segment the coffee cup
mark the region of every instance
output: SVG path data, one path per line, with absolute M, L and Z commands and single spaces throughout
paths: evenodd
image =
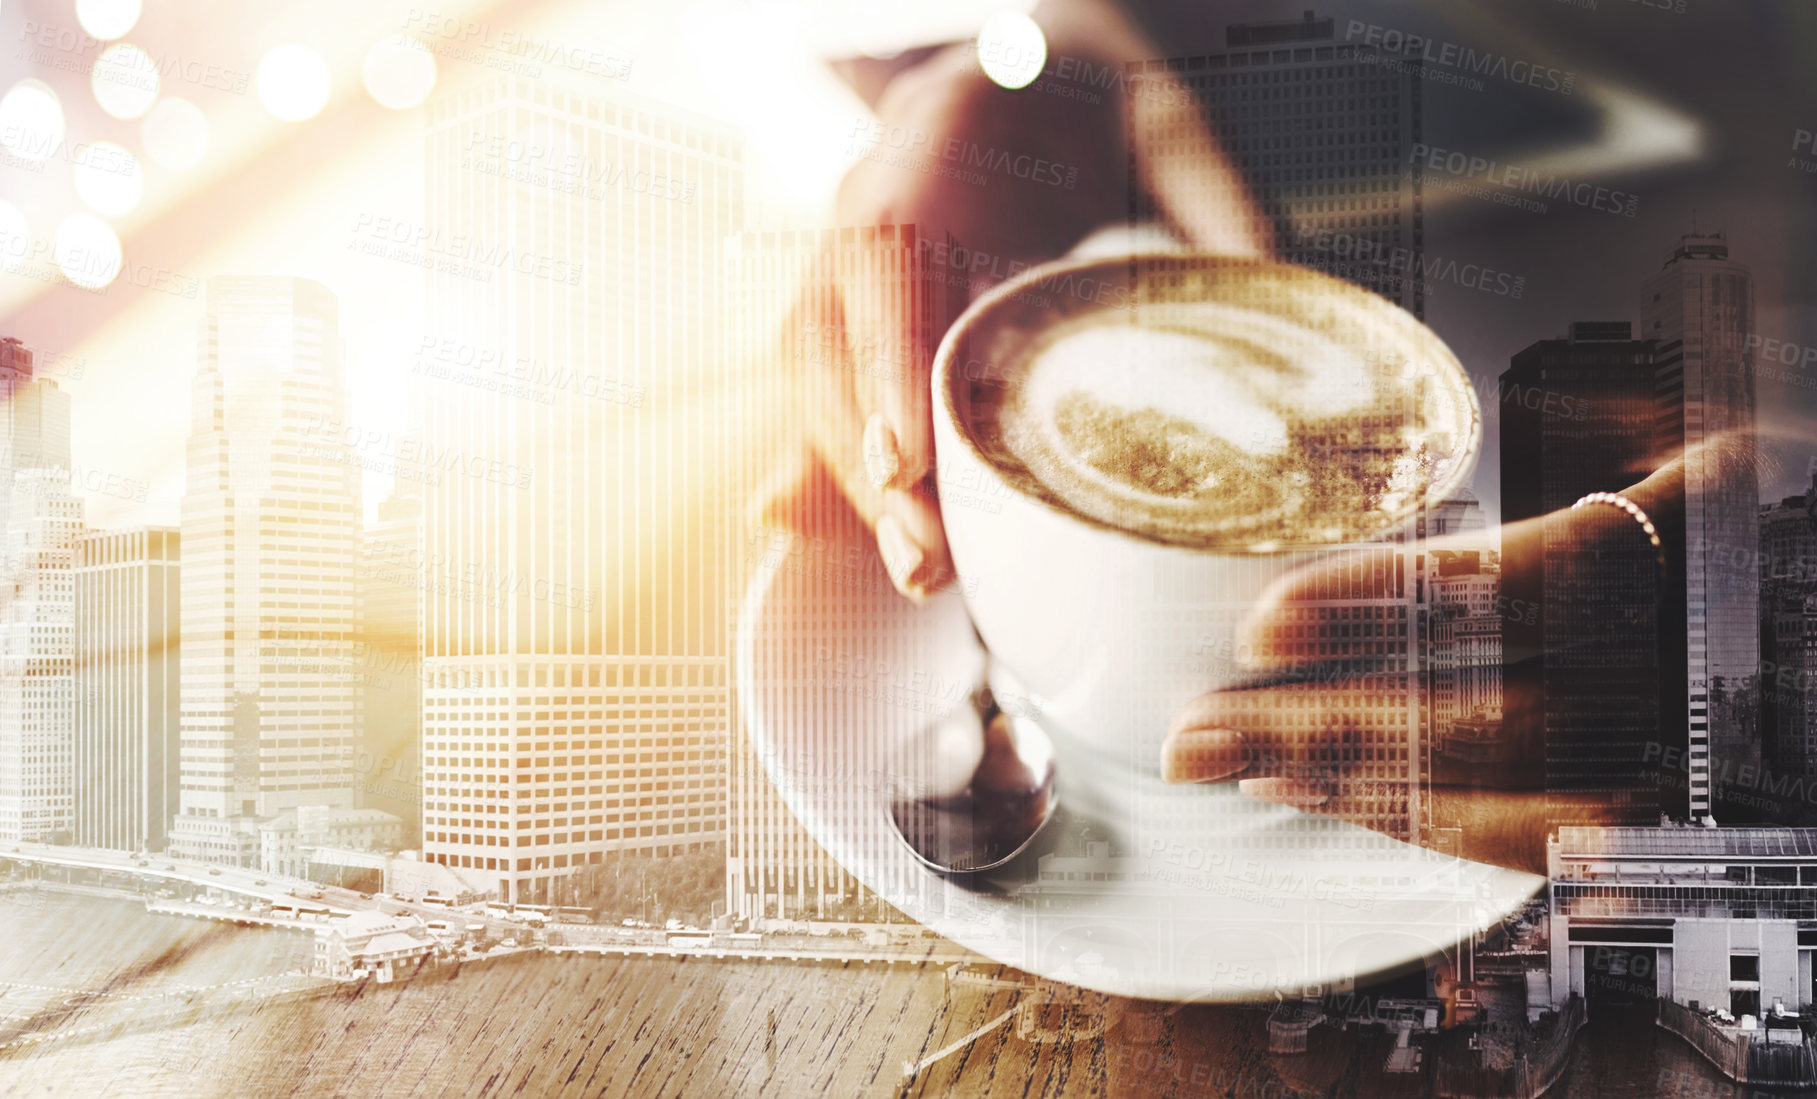
M 1406 616 L 1399 638 L 1410 671 L 1418 668 L 1419 539 L 1425 510 L 1466 486 L 1482 441 L 1482 415 L 1466 373 L 1441 338 L 1388 300 L 1323 273 L 1271 261 L 1188 253 L 1157 253 L 1063 261 L 1030 270 L 977 299 L 947 333 L 936 355 L 932 381 L 937 481 L 947 536 L 969 613 L 992 658 L 992 687 L 1001 705 L 1035 719 L 1052 736 L 1159 781 L 1160 748 L 1172 716 L 1200 693 L 1232 687 L 1255 674 L 1240 628 L 1272 586 L 1303 566 L 1362 547 L 1376 548 L 1353 590 L 1338 594 Z

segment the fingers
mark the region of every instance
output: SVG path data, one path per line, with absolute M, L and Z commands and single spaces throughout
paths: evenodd
M 805 536 L 831 537 L 858 524 L 874 535 L 881 566 L 898 591 L 919 603 L 953 582 L 954 576 L 933 502 L 915 493 L 902 491 L 880 492 L 835 473 L 816 445 L 793 458 L 759 496 L 755 519 L 761 527 L 787 530 Z M 927 553 L 919 547 L 932 542 L 939 552 Z
M 1196 698 L 1177 715 L 1162 748 L 1163 776 L 1169 782 L 1220 782 L 1240 774 L 1248 780 L 1280 778 L 1317 778 L 1360 768 L 1372 774 L 1404 773 L 1412 710 L 1406 678 L 1384 677 L 1383 684 L 1346 683 L 1338 687 L 1298 685 L 1214 692 Z
M 1320 554 L 1312 561 L 1290 571 L 1266 588 L 1238 628 L 1236 643 L 1240 660 L 1254 671 L 1288 670 L 1313 664 L 1376 659 L 1388 661 L 1398 653 L 1406 652 L 1403 622 L 1389 620 L 1396 608 L 1391 604 L 1405 600 L 1411 560 L 1407 546 L 1387 545 Z M 1335 614 L 1318 613 L 1311 621 L 1299 621 L 1290 611 L 1301 605 L 1329 604 L 1336 601 L 1354 607 L 1373 602 L 1381 620 L 1374 624 L 1373 638 L 1359 638 L 1355 621 L 1342 620 Z
M 1209 128 L 1190 89 L 1166 73 L 1145 74 L 1129 88 L 1134 123 L 1131 137 L 1134 162 L 1142 185 L 1153 198 L 1160 214 L 1182 238 L 1195 248 L 1232 255 L 1266 257 L 1273 252 L 1268 220 Z
M 876 476 L 890 449 L 860 411 L 855 380 L 858 376 L 838 289 L 811 270 L 784 332 L 781 351 L 797 391 L 802 393 L 811 458 L 799 457 L 784 481 L 772 487 L 766 511 L 790 528 L 805 533 L 825 530 L 840 508 L 847 507 L 874 533 L 883 567 L 898 591 L 919 602 L 953 581 L 953 570 L 930 481 Z M 831 268 L 824 260 L 815 270 L 823 273 Z
M 916 308 L 933 289 L 911 275 L 917 263 L 896 264 L 890 251 L 875 250 L 865 253 L 866 265 L 841 279 L 841 298 L 848 323 L 854 364 L 854 387 L 865 415 L 865 453 L 868 471 L 881 487 L 904 487 L 919 482 L 932 469 L 933 435 L 929 394 L 933 346 L 916 318 Z
M 1248 745 L 1241 733 L 1235 730 L 1213 727 L 1183 729 L 1169 735 L 1162 747 L 1163 780 L 1172 783 L 1221 781 L 1241 773 L 1249 767 Z

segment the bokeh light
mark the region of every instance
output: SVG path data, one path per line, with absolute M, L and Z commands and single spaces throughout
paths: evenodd
M 77 213 L 66 217 L 57 229 L 53 243 L 53 259 L 59 269 L 71 283 L 89 289 L 99 289 L 108 285 L 118 276 L 122 263 L 122 248 L 118 236 L 106 222 L 91 214 Z
M 33 162 L 45 160 L 59 149 L 64 135 L 64 117 L 59 100 L 50 87 L 38 81 L 27 79 L 15 83 L 0 100 L 0 147 L 13 156 Z
M 309 47 L 292 43 L 273 48 L 260 60 L 255 77 L 259 99 L 271 114 L 284 121 L 302 121 L 314 117 L 327 103 L 330 92 L 330 74 L 320 55 Z
M 72 169 L 75 190 L 82 201 L 101 214 L 114 217 L 125 215 L 136 208 L 143 194 L 144 176 L 138 160 L 124 147 L 108 142 L 98 142 L 84 147 Z
M 76 17 L 84 31 L 94 38 L 104 41 L 115 39 L 129 32 L 136 24 L 141 15 L 142 5 L 141 0 L 76 0 Z
M 0 271 L 13 271 L 24 263 L 30 251 L 31 239 L 29 224 L 21 211 L 10 203 L 0 199 Z
M 1020 89 L 1033 82 L 1041 73 L 1047 57 L 1047 46 L 1043 32 L 1029 16 L 1018 11 L 1002 11 L 987 19 L 977 38 L 977 48 L 980 67 L 993 82 L 1007 89 Z
M 145 51 L 130 43 L 118 43 L 104 50 L 94 64 L 91 81 L 95 98 L 104 111 L 118 119 L 131 120 L 141 118 L 151 109 L 157 98 L 160 85 L 160 76 L 155 62 Z
M 434 57 L 422 43 L 403 35 L 375 43 L 365 56 L 362 72 L 364 87 L 379 105 L 394 109 L 409 109 L 421 104 L 433 88 L 438 74 Z
M 204 113 L 189 100 L 171 96 L 159 102 L 141 124 L 141 137 L 150 158 L 162 167 L 179 171 L 194 167 L 206 155 L 210 140 L 210 125 Z

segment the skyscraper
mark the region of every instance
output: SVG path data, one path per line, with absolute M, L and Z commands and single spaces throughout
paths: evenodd
M 185 856 L 256 866 L 259 821 L 298 806 L 353 807 L 351 763 L 360 716 L 361 690 L 345 670 L 357 661 L 357 561 L 360 508 L 359 469 L 345 443 L 320 433 L 319 424 L 348 420 L 336 299 L 326 288 L 310 280 L 274 277 L 220 277 L 209 280 L 192 401 L 186 489 L 182 504 L 183 584 L 181 678 L 180 810 L 171 828 L 171 849 Z
M 722 241 L 743 223 L 742 139 L 722 124 L 610 89 L 570 90 L 555 82 L 497 77 L 452 90 L 431 106 L 427 139 L 427 236 L 432 248 L 459 254 L 428 273 L 428 323 L 455 363 L 423 380 L 426 452 L 447 471 L 427 485 L 424 515 L 424 847 L 426 859 L 483 873 L 507 900 L 550 895 L 557 881 L 618 851 L 665 855 L 723 842 L 728 694 L 725 628 L 723 488 L 712 483 L 718 438 L 697 411 L 724 369 L 719 321 Z
M 1225 51 L 1132 63 L 1127 77 L 1131 104 L 1155 89 L 1143 77 L 1164 74 L 1191 90 L 1217 139 L 1275 225 L 1275 249 L 1283 259 L 1357 282 L 1423 317 L 1423 202 L 1420 175 L 1405 168 L 1423 129 L 1422 82 L 1411 74 L 1380 65 L 1371 47 L 1336 41 L 1334 21 L 1308 12 L 1302 20 L 1231 25 L 1227 29 Z M 1195 156 L 1194 145 L 1157 137 L 1156 156 Z M 1141 207 L 1133 158 L 1131 172 L 1132 213 L 1140 219 L 1153 215 Z M 1228 181 L 1207 176 L 1207 189 L 1229 187 Z
M 1721 814 L 1722 790 L 1713 788 L 1710 775 L 1736 775 L 1761 763 L 1756 679 L 1759 662 L 1759 577 L 1751 562 L 1758 543 L 1758 485 L 1754 459 L 1755 393 L 1749 337 L 1754 331 L 1754 295 L 1749 269 L 1731 260 L 1723 234 L 1687 234 L 1668 252 L 1662 270 L 1642 285 L 1641 336 L 1655 343 L 1656 459 L 1687 453 L 1682 504 L 1666 513 L 1683 516 L 1683 530 L 1662 529 L 1675 575 L 1684 577 L 1683 622 L 1666 623 L 1674 681 L 1682 680 L 1682 705 L 1667 701 L 1668 713 L 1686 712 L 1687 756 L 1690 762 L 1690 815 L 1698 820 Z M 1681 605 L 1674 592 L 1670 614 Z
M 0 495 L 0 839 L 35 841 L 67 838 L 72 812 L 72 735 L 75 687 L 72 679 L 73 597 L 70 570 L 72 545 L 81 529 L 82 504 L 69 493 L 69 399 L 52 380 L 32 376 L 33 353 L 13 338 L 0 343 Z
M 52 379 L 34 376 L 33 353 L 16 338 L 0 339 L 0 482 L 0 531 L 5 530 L 14 471 L 33 469 L 68 470 L 71 464 L 70 441 L 70 399 Z
M 1817 778 L 1817 726 L 1811 720 L 1817 699 L 1812 683 L 1817 677 L 1817 593 L 1817 480 L 1815 476 L 1810 490 L 1761 507 L 1759 553 L 1760 601 L 1762 652 L 1760 685 L 1762 745 L 1766 763 L 1774 776 Z
M 77 542 L 74 566 L 75 641 L 74 843 L 126 851 L 162 851 L 178 801 L 180 590 L 179 533 L 173 528 L 145 527 L 129 530 L 88 533 Z
M 10 511 L 0 589 L 5 595 L 0 607 L 0 838 L 42 841 L 67 837 L 72 815 L 72 750 L 75 691 L 73 676 L 73 590 L 70 569 L 73 546 L 82 529 L 82 504 L 68 492 L 65 472 L 47 469 L 15 470 L 10 488 Z
M 1543 758 L 1550 824 L 1571 824 L 1612 819 L 1631 824 L 1656 824 L 1663 809 L 1684 804 L 1683 794 L 1660 782 L 1678 775 L 1658 771 L 1664 744 L 1677 744 L 1661 711 L 1663 618 L 1658 565 L 1644 538 L 1616 539 L 1598 555 L 1589 555 L 1572 520 L 1546 518 L 1539 552 L 1507 550 L 1503 560 L 1504 731 L 1517 759 Z M 1558 513 L 1592 491 L 1619 491 L 1650 466 L 1655 446 L 1654 344 L 1633 338 L 1629 322 L 1573 323 L 1568 338 L 1541 340 L 1518 353 L 1500 380 L 1502 511 L 1506 524 Z

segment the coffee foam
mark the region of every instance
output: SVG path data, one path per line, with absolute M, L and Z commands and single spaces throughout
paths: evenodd
M 999 392 L 972 391 L 973 432 L 981 448 L 1013 483 L 1061 508 L 1138 535 L 1197 548 L 1270 548 L 1278 544 L 1325 544 L 1370 538 L 1418 500 L 1457 447 L 1455 395 L 1418 383 L 1421 372 L 1406 333 L 1383 321 L 1381 303 L 1355 291 L 1320 297 L 1320 284 L 1274 275 L 1235 287 L 1225 300 L 1143 300 L 1135 308 L 1078 314 L 1027 336 Z

